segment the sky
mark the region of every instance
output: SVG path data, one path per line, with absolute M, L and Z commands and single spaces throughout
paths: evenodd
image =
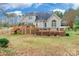
M 56 11 L 61 11 L 63 13 L 67 10 L 71 8 L 76 9 L 79 7 L 79 4 L 75 3 L 0 3 L 0 8 L 1 8 L 5 9 L 3 10 L 9 13 L 14 13 L 19 14 L 31 12 L 43 12 Z
M 21 15 L 25 13 L 34 12 L 47 12 L 54 11 L 52 12 L 57 11 L 61 11 L 63 13 L 69 9 L 71 9 L 69 8 L 75 9 L 79 8 L 79 4 L 75 3 L 0 3 L 0 8 L 1 10 L 2 8 L 5 12 L 10 13 L 15 13 L 17 15 Z M 0 19 L 0 20 L 4 18 L 4 16 L 2 12 L 1 11 L 0 9 Z M 16 21 L 15 20 L 15 22 L 16 22 Z

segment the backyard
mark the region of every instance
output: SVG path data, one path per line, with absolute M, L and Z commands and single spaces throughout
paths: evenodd
M 79 55 L 79 31 L 74 32 L 76 31 L 69 31 L 68 34 L 69 32 L 70 36 L 61 36 L 63 37 L 59 36 L 43 36 L 29 35 L 18 35 L 20 34 L 14 35 L 8 35 L 6 34 L 0 35 L 0 38 L 7 38 L 10 42 L 8 47 L 6 48 L 0 48 L 0 55 L 3 56 L 1 55 L 12 56 L 12 55 L 15 56 L 20 56 L 18 55 L 25 56 L 35 56 L 33 55 L 37 56 L 35 55 L 39 56 L 37 55 L 42 56 L 52 56 L 56 55 L 54 56 L 58 55 L 62 56 L 60 55 L 72 55 L 70 56 L 75 55 Z
M 13 3 L 9 4 L 10 3 L 1 3 L 0 6 L 0 56 L 75 56 L 79 55 L 79 8 L 76 8 L 73 6 L 77 4 L 71 3 L 66 4 L 64 3 L 57 3 L 59 4 L 55 3 L 54 4 L 52 3 L 47 3 L 43 4 L 45 3 L 40 4 L 36 3 L 33 3 L 29 6 L 28 2 L 27 4 L 21 3 L 22 4 L 15 3 L 17 4 Z

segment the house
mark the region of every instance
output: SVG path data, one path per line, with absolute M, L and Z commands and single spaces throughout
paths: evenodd
M 34 33 L 32 34 L 43 35 L 56 35 L 54 36 L 59 35 L 64 35 L 65 34 L 64 30 L 65 26 L 62 26 L 62 19 L 59 19 L 61 18 L 56 15 L 57 14 L 51 13 L 30 13 L 26 15 L 25 15 L 21 21 L 22 22 L 26 24 L 28 25 L 27 26 L 25 25 L 21 26 L 21 29 L 20 26 L 18 28 L 14 28 L 16 27 L 13 28 L 18 30 L 14 30 L 14 32 L 21 30 L 20 31 L 20 32 L 24 33 L 23 32 L 25 33 L 29 31 L 30 35 L 31 34 Z M 35 26 L 30 26 L 32 27 L 28 26 L 29 25 L 31 25 L 30 24 Z M 29 27 L 29 30 L 28 29 Z M 18 29 L 19 28 L 19 30 Z
M 28 24 L 32 24 L 35 25 L 35 27 L 40 29 L 55 29 L 56 30 L 64 29 L 66 26 L 62 26 L 62 19 L 55 14 L 53 13 L 31 13 L 26 15 L 26 19 L 25 19 Z M 27 19 L 27 20 L 26 19 Z
M 52 12 L 41 12 L 35 13 L 37 12 L 31 12 L 33 13 L 28 13 L 22 16 L 22 14 L 20 17 L 18 21 L 18 22 L 23 23 L 29 25 L 35 25 L 36 28 L 43 29 L 54 29 L 61 30 L 59 29 L 64 28 L 66 27 L 62 26 L 62 19 L 59 18 L 61 17 L 59 17 L 55 14 Z M 17 21 L 16 20 L 16 22 L 17 22 Z
M 36 23 L 36 27 L 42 29 L 49 29 L 47 28 L 53 29 L 57 29 L 61 28 L 61 19 L 55 14 L 51 14 L 53 15 L 49 15 L 37 16 Z

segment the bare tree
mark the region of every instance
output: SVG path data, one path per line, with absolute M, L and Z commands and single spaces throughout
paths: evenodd
M 70 26 L 70 28 L 73 28 L 74 22 L 76 15 L 76 11 L 72 9 L 69 9 L 69 10 L 65 12 L 63 19 L 66 21 L 68 26 Z

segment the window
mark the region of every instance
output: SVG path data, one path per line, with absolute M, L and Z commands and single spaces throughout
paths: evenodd
M 46 21 L 44 24 L 45 29 L 47 26 Z
M 32 19 L 32 16 L 29 16 L 29 19 Z
M 37 22 L 36 25 L 37 27 Z
M 53 20 L 52 23 L 52 27 L 55 28 L 56 26 L 56 20 Z

